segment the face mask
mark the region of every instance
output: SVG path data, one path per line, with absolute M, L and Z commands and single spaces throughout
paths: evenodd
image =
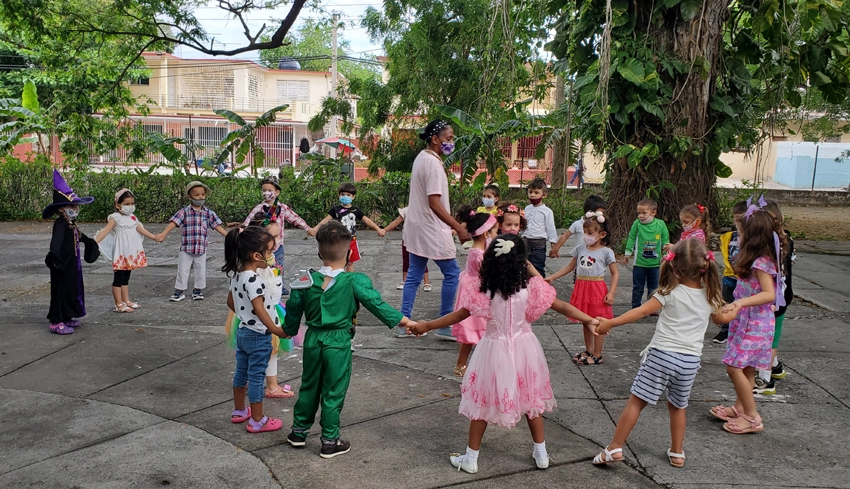
M 193 205 L 199 207 L 203 206 L 205 203 L 205 199 L 193 199 L 191 200 Z
M 270 267 L 274 267 L 276 263 L 274 255 L 270 255 L 269 257 L 265 259 L 266 264 Z
M 543 199 L 542 198 L 538 198 L 534 199 L 530 198 L 529 200 L 531 204 L 536 206 L 537 205 L 541 203 Z
M 73 221 L 74 220 L 79 216 L 79 212 L 78 210 L 66 209 L 65 212 L 67 218 Z
M 135 210 L 136 209 L 134 205 L 121 205 L 121 213 L 128 216 L 133 214 Z
M 690 223 L 692 224 L 687 225 L 683 225 L 683 230 L 686 232 L 690 232 L 695 226 L 695 222 Z
M 262 194 L 264 201 L 269 202 L 273 200 L 274 198 L 274 192 L 270 191 L 263 191 Z
M 347 196 L 340 196 L 339 198 L 339 202 L 343 205 L 348 205 L 352 204 L 353 200 L 354 200 L 353 197 Z
M 584 234 L 583 238 L 586 245 L 590 246 L 596 243 L 598 238 L 596 237 L 598 236 L 592 236 Z
M 453 142 L 441 142 L 440 148 L 442 153 L 445 155 L 449 155 L 454 151 L 455 145 Z
M 493 207 L 495 204 L 495 198 L 484 198 L 482 199 L 484 207 Z
M 512 229 L 510 230 L 504 229 L 502 230 L 503 234 L 509 234 L 518 235 L 519 231 L 518 229 Z
M 639 221 L 644 224 L 648 224 L 654 221 L 654 216 L 648 216 L 650 217 L 640 218 L 639 217 Z

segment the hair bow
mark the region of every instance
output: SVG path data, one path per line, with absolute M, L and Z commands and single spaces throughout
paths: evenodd
M 706 255 L 706 259 L 710 261 L 715 261 L 715 256 L 713 252 L 712 251 L 708 251 Z
M 588 211 L 585 216 L 585 219 L 590 219 L 594 218 L 600 223 L 604 223 L 605 221 L 604 213 L 601 211 L 592 212 L 594 211 Z
M 494 246 L 495 252 L 495 256 L 498 257 L 502 255 L 509 254 L 515 245 L 516 244 L 512 241 L 501 239 L 497 239 Z
M 663 258 L 665 262 L 672 262 L 676 257 L 675 253 L 671 252 L 668 252 Z
M 473 210 L 471 210 L 469 214 L 470 216 L 471 217 L 475 215 L 477 213 Z
M 751 195 L 746 201 L 747 205 L 747 209 L 744 215 L 747 221 L 755 212 L 761 211 L 767 206 L 767 202 L 764 198 L 764 193 L 759 198 L 756 204 L 753 204 Z
M 706 208 L 704 205 L 700 204 L 696 204 L 697 207 L 701 213 L 705 213 L 706 212 Z

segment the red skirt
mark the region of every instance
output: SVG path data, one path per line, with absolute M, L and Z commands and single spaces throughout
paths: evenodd
M 356 236 L 352 236 L 350 246 L 349 263 L 353 263 L 359 261 L 361 258 L 359 250 L 359 247 L 357 243 Z
M 602 317 L 608 319 L 613 319 L 613 310 L 611 306 L 604 303 L 604 299 L 608 292 L 608 287 L 604 280 L 583 280 L 578 276 L 569 303 L 591 317 Z

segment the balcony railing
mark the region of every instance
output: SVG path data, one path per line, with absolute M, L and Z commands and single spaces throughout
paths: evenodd
M 315 115 L 314 105 L 306 101 L 298 101 L 275 99 L 261 99 L 250 97 L 225 97 L 217 95 L 182 94 L 178 95 L 169 95 L 159 94 L 151 97 L 152 102 L 160 107 L 168 109 L 183 109 L 206 110 L 228 109 L 237 112 L 262 113 L 281 105 L 288 105 L 287 109 L 277 113 L 282 116 L 297 120 L 306 120 Z

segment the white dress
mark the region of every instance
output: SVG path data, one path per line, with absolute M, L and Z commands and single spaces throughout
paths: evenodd
M 141 224 L 134 215 L 127 216 L 117 212 L 108 216 L 108 220 L 115 220 L 115 226 L 112 231 L 114 238 L 114 246 L 112 256 L 113 270 L 132 270 L 148 266 L 142 242 L 142 236 L 138 231 L 137 227 Z

